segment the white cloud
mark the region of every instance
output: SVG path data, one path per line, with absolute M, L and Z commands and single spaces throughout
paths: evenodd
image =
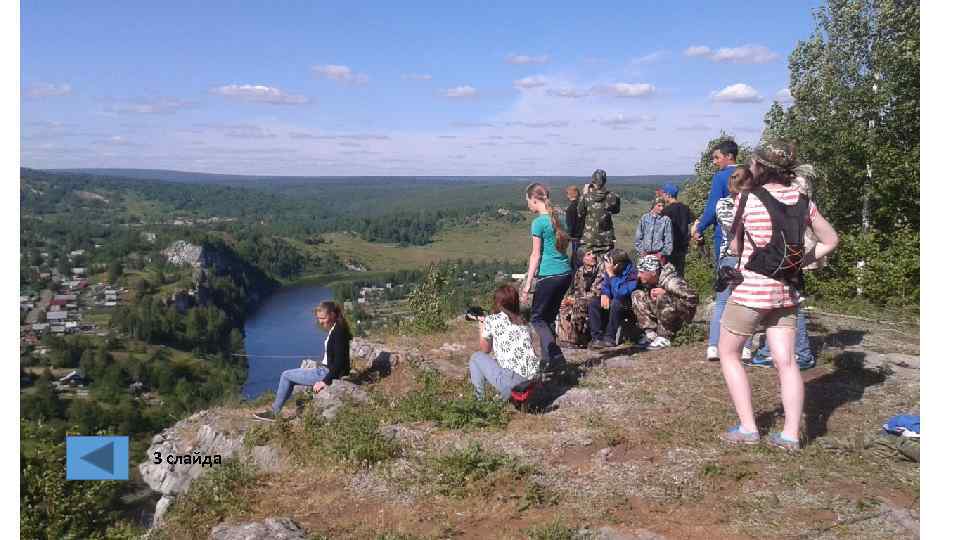
M 518 65 L 539 64 L 543 64 L 548 63 L 550 59 L 549 55 L 534 56 L 513 54 L 511 53 L 506 58 L 507 63 Z
M 552 88 L 545 91 L 549 96 L 576 99 L 588 96 L 589 92 L 578 90 L 574 88 Z
M 466 98 L 473 97 L 477 94 L 477 90 L 473 87 L 469 85 L 462 85 L 456 87 L 450 88 L 444 91 L 444 96 L 452 98 Z
M 640 57 L 635 58 L 631 60 L 631 63 L 636 64 L 649 64 L 657 62 L 664 59 L 668 55 L 668 51 L 663 50 L 659 50 Z
M 391 139 L 388 135 L 380 134 L 314 134 L 303 132 L 291 132 L 288 137 L 295 139 L 332 140 L 347 140 L 360 141 L 383 140 L 387 140 Z
M 625 115 L 621 113 L 612 116 L 595 119 L 594 123 L 610 127 L 622 127 L 655 121 L 655 116 L 641 114 L 637 115 Z
M 327 65 L 320 65 L 314 66 L 310 69 L 315 75 L 324 77 L 328 79 L 343 82 L 359 84 L 366 84 L 369 80 L 366 74 L 359 73 L 355 73 L 350 67 L 342 65 L 329 64 Z
M 196 127 L 211 129 L 219 132 L 226 137 L 246 139 L 260 139 L 275 138 L 276 135 L 263 127 L 251 124 L 228 124 L 210 123 L 208 124 L 196 124 Z
M 430 74 L 421 74 L 412 73 L 408 74 L 402 74 L 402 78 L 406 80 L 411 80 L 428 81 L 433 79 L 433 76 Z
M 711 55 L 711 59 L 716 62 L 726 62 L 737 63 L 758 64 L 767 63 L 776 60 L 779 55 L 763 45 L 744 45 L 739 47 L 729 48 L 723 48 L 719 49 Z
M 601 85 L 593 88 L 594 93 L 600 95 L 612 95 L 618 97 L 644 97 L 653 94 L 655 90 L 655 86 L 648 83 L 613 83 L 615 84 Z
M 195 103 L 190 101 L 182 100 L 177 98 L 161 97 L 159 98 L 142 100 L 130 102 L 118 103 L 108 107 L 107 110 L 112 113 L 135 114 L 173 114 L 182 109 L 193 107 Z
M 248 102 L 265 103 L 279 105 L 299 105 L 309 103 L 310 99 L 302 95 L 289 94 L 278 88 L 269 86 L 245 84 L 242 85 L 232 84 L 213 88 L 208 91 L 212 94 Z
M 789 88 L 783 88 L 776 93 L 773 99 L 782 103 L 791 103 L 795 100 L 790 92 Z
M 488 122 L 479 122 L 459 121 L 455 121 L 450 123 L 451 127 L 466 128 L 489 127 L 497 127 L 493 124 Z
M 33 98 L 54 97 L 70 95 L 72 92 L 72 88 L 70 84 L 64 83 L 60 84 L 48 83 L 36 83 L 31 85 L 25 90 L 28 97 Z
M 720 91 L 711 92 L 711 100 L 719 102 L 744 103 L 756 103 L 762 101 L 763 97 L 755 89 L 748 85 L 743 83 L 739 83 L 728 86 Z
M 701 46 L 690 46 L 684 51 L 684 55 L 694 57 L 701 57 L 710 55 L 711 51 L 710 47 L 699 45 Z
M 699 124 L 683 125 L 677 126 L 677 130 L 684 131 L 709 131 L 713 128 L 707 125 L 697 123 Z
M 557 128 L 566 127 L 569 125 L 569 121 L 560 120 L 556 120 L 552 121 L 510 121 L 502 123 L 506 127 L 516 127 L 516 126 L 532 128 Z
M 769 63 L 779 58 L 779 55 L 765 46 L 761 45 L 745 45 L 729 48 L 720 48 L 714 51 L 709 47 L 700 45 L 698 46 L 691 46 L 686 49 L 684 55 L 692 57 L 704 57 L 715 62 L 727 63 L 758 64 Z
M 537 75 L 522 78 L 513 82 L 514 87 L 518 89 L 528 89 L 545 86 L 548 83 L 544 76 Z

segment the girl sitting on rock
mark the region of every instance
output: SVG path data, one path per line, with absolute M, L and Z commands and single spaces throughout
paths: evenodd
M 324 356 L 315 368 L 304 368 L 285 370 L 281 375 L 275 399 L 271 410 L 255 413 L 255 418 L 268 421 L 276 420 L 284 404 L 290 398 L 294 385 L 311 386 L 316 393 L 322 391 L 334 381 L 350 373 L 349 346 L 352 335 L 349 325 L 344 316 L 342 308 L 337 302 L 324 301 L 315 308 L 314 314 L 320 327 L 327 332 L 324 348 Z

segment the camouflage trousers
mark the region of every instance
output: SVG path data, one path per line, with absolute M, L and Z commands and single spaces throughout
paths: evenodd
M 571 305 L 561 305 L 556 323 L 557 339 L 563 346 L 574 347 L 585 347 L 590 340 L 590 331 L 588 317 L 588 309 L 586 300 L 581 299 L 576 301 Z
M 696 310 L 696 305 L 690 305 L 678 298 L 667 293 L 662 294 L 657 300 L 653 300 L 647 290 L 637 289 L 631 294 L 632 307 L 637 320 L 637 326 L 641 331 L 650 330 L 654 331 L 657 335 L 672 339 L 674 335 L 685 323 L 689 323 L 694 317 Z

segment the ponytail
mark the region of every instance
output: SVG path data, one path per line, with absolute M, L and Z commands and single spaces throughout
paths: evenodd
M 533 183 L 528 185 L 525 191 L 527 199 L 532 199 L 542 201 L 550 217 L 551 223 L 554 229 L 555 243 L 556 248 L 560 253 L 564 253 L 569 245 L 570 237 L 562 226 L 557 213 L 550 201 L 548 189 L 543 185 L 539 183 Z
M 338 303 L 331 301 L 325 301 L 318 304 L 317 308 L 335 317 L 335 325 L 340 325 L 346 332 L 348 340 L 352 339 L 353 335 L 349 324 L 344 315 L 342 307 Z

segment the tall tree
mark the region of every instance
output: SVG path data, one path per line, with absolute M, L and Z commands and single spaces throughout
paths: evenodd
M 785 133 L 798 142 L 802 158 L 816 165 L 820 173 L 817 186 L 818 204 L 841 231 L 854 231 L 866 224 L 871 229 L 887 234 L 903 225 L 917 231 L 919 227 L 919 0 L 828 0 L 827 4 L 815 11 L 816 28 L 808 39 L 800 42 L 790 57 L 790 90 L 795 102 L 787 115 L 779 114 L 776 103 L 768 114 L 768 129 Z

